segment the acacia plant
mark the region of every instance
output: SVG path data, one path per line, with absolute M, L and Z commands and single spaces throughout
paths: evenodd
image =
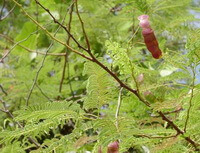
M 0 0 L 0 112 L 0 153 L 25 152 L 52 152 L 56 153 L 73 152 L 82 153 L 89 152 L 130 153 L 134 152 L 171 153 L 198 152 L 200 148 L 200 124 L 199 120 L 200 112 L 200 87 L 199 83 L 200 41 L 199 19 L 197 18 L 199 2 L 190 0 L 65 0 Z M 143 28 L 137 18 L 142 15 L 148 15 L 151 27 L 148 26 L 152 40 L 148 41 Z M 155 46 L 157 53 L 153 52 Z

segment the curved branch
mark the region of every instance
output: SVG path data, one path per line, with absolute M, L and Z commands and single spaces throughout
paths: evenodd
M 32 33 L 29 35 L 29 36 L 22 40 L 14 44 L 12 48 L 6 52 L 0 60 L 0 63 L 2 63 L 4 59 L 8 56 L 15 47 L 21 43 L 27 41 L 32 35 L 36 33 L 36 31 Z
M 91 60 L 89 61 L 93 61 L 91 58 L 76 50 L 71 47 L 64 42 L 62 42 L 62 41 L 58 39 L 54 36 L 45 28 L 41 25 L 27 13 L 24 9 L 21 4 L 20 4 L 15 0 L 12 1 L 19 6 L 24 14 L 33 22 L 37 25 L 38 25 L 38 27 L 42 29 L 48 36 L 57 42 L 61 44 L 73 52 L 81 56 L 86 59 Z
M 39 74 L 44 65 L 45 60 L 47 56 L 48 51 L 50 50 L 53 45 L 53 41 L 49 46 L 47 50 L 46 51 L 46 55 L 45 55 L 39 68 L 36 73 L 35 78 L 32 85 L 27 97 L 26 102 L 26 106 L 30 105 L 29 104 L 29 100 L 33 91 L 34 88 L 39 76 Z
M 189 102 L 189 107 L 187 111 L 187 114 L 185 123 L 184 132 L 186 132 L 189 119 L 191 107 L 192 107 L 192 101 L 194 96 L 194 92 L 195 80 L 195 74 L 196 76 L 195 71 L 195 65 L 192 69 L 193 76 L 192 80 L 192 84 L 191 95 Z
M 79 0 L 74 0 L 76 5 L 76 10 L 79 20 L 81 24 L 82 29 L 86 42 L 88 49 L 89 53 L 90 52 L 90 48 L 91 49 L 88 37 L 85 31 L 84 22 L 83 22 L 78 9 L 78 2 L 77 1 Z
M 63 83 L 65 76 L 66 66 L 68 65 L 69 67 L 68 59 L 68 54 L 65 55 L 63 70 L 62 75 L 60 82 L 59 91 L 61 94 L 62 90 Z M 69 20 L 68 23 L 68 31 L 71 32 L 71 29 L 72 15 L 74 7 L 74 3 L 72 3 L 69 14 L 70 14 Z M 71 82 L 69 82 L 70 89 L 73 96 L 74 98 L 74 94 L 72 88 Z M 70 42 L 70 37 L 71 39 L 70 35 L 68 35 L 67 42 L 66 42 L 68 46 Z M 69 76 L 69 68 L 68 69 L 68 78 Z
M 65 30 L 68 34 L 74 41 L 76 43 L 78 47 L 86 51 L 88 50 L 86 49 L 82 46 L 81 45 L 74 37 L 69 31 L 66 26 L 65 26 L 61 23 L 55 19 L 55 18 L 52 14 L 49 9 L 46 8 L 37 0 L 34 1 L 42 8 L 50 15 L 54 22 L 55 23 L 57 24 Z
M 6 18 L 12 13 L 16 6 L 16 3 L 11 10 L 3 17 L 1 18 L 0 16 L 0 21 L 4 20 Z
M 37 54 L 45 55 L 46 53 L 45 52 L 37 51 L 32 50 L 20 44 L 17 44 L 18 46 L 22 48 L 31 53 L 39 53 Z M 1 37 L 3 37 L 9 41 L 14 44 L 16 44 L 16 42 L 7 36 L 3 34 L 0 34 Z M 47 53 L 47 55 L 58 56 L 64 56 L 67 54 L 65 53 Z
M 70 47 L 70 46 L 54 37 L 55 36 L 51 35 L 49 31 L 48 31 L 43 27 L 36 21 L 25 11 L 21 5 L 14 0 L 13 0 L 21 9 L 25 14 L 28 18 L 29 18 L 43 30 L 45 31 L 47 35 L 48 35 L 54 40 L 55 40 L 61 44 L 65 46 L 70 50 L 76 53 L 84 58 L 89 60 L 97 64 L 98 65 L 111 75 L 120 85 L 122 87 L 133 93 L 134 95 L 138 97 L 138 99 L 146 105 L 146 106 L 151 107 L 148 101 L 147 101 L 141 97 L 137 90 L 131 88 L 121 81 L 115 73 L 114 73 L 103 64 L 99 61 L 96 58 L 93 54 L 86 49 L 78 45 L 78 47 L 83 49 L 92 57 L 89 57 L 81 53 Z M 198 148 L 199 144 L 198 144 L 189 137 L 190 136 L 186 137 L 184 135 L 185 133 L 172 121 L 165 116 L 160 110 L 158 113 L 162 118 L 165 121 L 174 129 L 177 131 L 177 135 L 181 134 L 187 142 L 191 144 L 196 150 L 200 150 Z M 58 22 L 49 11 L 48 9 L 44 8 L 51 16 L 54 20 L 54 22 L 60 25 L 61 23 Z M 65 25 L 61 25 L 62 28 L 66 29 L 67 32 L 70 32 L 63 26 Z M 71 36 L 73 36 L 69 33 L 67 33 Z M 35 0 L 35 1 L 39 2 L 36 0 Z M 42 5 L 39 3 L 38 3 L 38 4 Z
M 0 87 L 3 93 L 7 96 L 8 94 L 4 89 L 2 85 L 0 83 Z

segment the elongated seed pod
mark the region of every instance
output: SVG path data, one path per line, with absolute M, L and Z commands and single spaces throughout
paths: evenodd
M 139 24 L 142 29 L 142 33 L 144 40 L 145 44 L 147 48 L 151 53 L 153 57 L 157 59 L 161 58 L 162 54 L 162 53 L 159 47 L 158 42 L 154 34 L 154 31 L 151 29 L 149 21 L 149 16 L 147 15 L 142 15 L 138 17 L 138 19 L 140 22 Z

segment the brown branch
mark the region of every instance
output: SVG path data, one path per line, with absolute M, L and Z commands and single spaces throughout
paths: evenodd
M 99 61 L 90 53 L 92 57 L 94 63 L 95 62 L 97 64 L 107 72 L 118 82 L 120 86 L 126 89 L 131 92 L 137 96 L 139 100 L 149 107 L 150 107 L 150 104 L 144 99 L 143 99 L 137 91 L 137 90 L 131 88 L 124 83 L 119 79 L 117 75 L 110 70 L 104 65 Z
M 90 59 L 90 61 L 95 62 L 97 64 L 110 74 L 120 85 L 122 87 L 128 90 L 133 93 L 144 103 L 148 106 L 150 106 L 148 102 L 141 97 L 138 93 L 137 90 L 135 90 L 131 88 L 125 84 L 117 77 L 115 73 L 114 74 L 111 70 L 110 71 L 107 67 L 97 60 L 95 56 L 90 52 L 87 49 L 83 48 L 85 49 L 84 50 L 88 52 L 92 59 Z M 45 8 L 42 4 L 37 1 L 39 0 L 35 0 L 37 4 L 41 6 L 52 18 L 56 24 L 60 25 L 63 29 L 65 29 L 69 35 L 73 40 L 75 39 L 76 40 L 73 36 L 72 34 L 71 36 L 71 34 L 66 27 L 56 20 L 55 18 L 48 9 Z M 83 49 L 82 47 L 80 47 L 80 45 L 78 42 L 77 44 L 79 47 Z M 83 28 L 85 27 L 83 26 L 82 26 Z M 24 12 L 27 14 L 25 11 Z M 76 42 L 78 41 L 75 41 L 75 43 Z
M 20 3 L 19 4 L 16 0 L 12 0 L 19 8 L 20 6 L 20 8 L 25 15 L 34 23 L 39 26 L 39 28 L 43 30 L 48 36 L 57 42 L 61 44 L 73 52 L 77 54 L 90 61 L 93 61 L 91 58 L 80 52 L 67 45 L 66 43 L 61 41 L 61 40 L 58 39 L 49 32 L 46 28 L 41 25 L 32 17 L 27 13 Z
M 69 83 L 68 81 L 70 89 L 71 93 L 71 94 L 74 100 L 75 93 L 74 95 L 74 93 L 71 82 L 70 75 L 70 67 L 68 59 L 68 53 L 65 57 L 65 61 L 67 64 L 67 71 L 68 77 Z M 67 45 L 68 43 L 69 45 L 70 40 L 70 36 L 68 35 Z M 71 29 L 71 21 L 69 21 L 69 25 L 68 29 Z M 72 7 L 71 18 L 70 20 L 72 20 L 72 15 L 73 9 Z M 73 6 L 74 8 L 74 4 L 73 2 Z
M 88 53 L 91 57 L 93 62 L 94 62 L 101 67 L 106 71 L 119 83 L 121 87 L 126 89 L 128 90 L 137 96 L 145 105 L 150 106 L 150 104 L 145 100 L 141 97 L 137 90 L 131 88 L 124 83 L 119 79 L 117 75 L 110 70 L 104 65 L 99 61 L 96 58 L 91 52 L 90 49 L 88 49 L 87 53 L 88 51 Z M 84 36 L 86 40 L 86 42 L 88 46 L 88 48 L 90 48 L 90 46 L 88 38 L 86 33 L 85 30 L 84 24 L 81 18 L 79 13 L 77 4 L 77 0 L 75 0 L 76 2 L 76 4 L 77 14 L 81 23 L 83 34 L 84 32 Z
M 19 124 L 21 123 L 17 121 L 14 121 L 14 116 L 13 115 L 9 110 L 6 105 L 5 100 L 4 102 L 1 98 L 0 101 L 3 105 L 4 109 L 5 110 L 1 109 L 0 110 L 1 111 L 5 113 L 12 118 L 15 123 L 21 128 L 23 129 L 24 128 L 23 125 Z M 29 137 L 28 138 L 28 139 L 31 143 L 36 144 L 34 145 L 38 148 L 40 148 L 40 144 L 36 142 L 33 138 Z
M 55 40 L 61 44 L 62 44 L 72 51 L 78 54 L 86 59 L 87 59 L 97 64 L 98 65 L 111 75 L 120 85 L 122 87 L 133 93 L 134 95 L 138 97 L 138 99 L 149 107 L 151 107 L 150 106 L 149 102 L 142 98 L 138 92 L 137 91 L 137 90 L 131 88 L 125 84 L 119 79 L 117 75 L 110 70 L 104 65 L 99 61 L 96 58 L 93 54 L 83 47 L 82 48 L 83 49 L 88 52 L 91 57 L 92 58 L 90 58 L 79 52 L 78 52 L 69 46 L 59 40 L 58 40 L 54 37 L 44 28 L 37 22 L 23 9 L 21 5 L 14 0 L 13 0 L 22 10 L 35 24 L 39 25 L 39 27 L 45 31 L 51 38 Z M 177 131 L 177 134 L 180 134 L 184 136 L 184 132 L 176 125 L 170 120 L 161 112 L 159 111 L 158 113 L 162 118 L 164 121 L 168 122 L 169 125 Z M 198 149 L 197 147 L 200 145 L 195 142 L 189 137 L 184 137 L 186 141 L 188 141 L 197 151 Z M 60 24 L 58 25 L 62 24 L 58 22 L 53 16 L 48 9 L 45 8 L 36 0 L 35 1 L 48 12 L 53 19 L 55 23 Z M 66 30 L 71 37 L 72 35 L 68 32 L 67 28 L 65 26 L 61 25 L 62 28 L 66 29 L 65 32 Z M 79 43 L 78 43 L 78 47 L 81 48 L 81 47 Z M 73 38 L 75 39 L 74 36 Z M 76 40 L 75 42 L 77 42 Z
M 39 24 L 39 12 L 38 5 L 36 5 L 36 10 L 35 14 L 36 18 L 36 20 Z M 36 53 L 38 50 L 38 41 L 36 41 Z M 38 35 L 38 32 L 39 28 L 37 24 L 36 29 L 37 31 L 36 35 Z M 38 39 L 38 38 L 37 37 L 37 39 Z M 38 56 L 38 53 L 37 54 Z M 46 56 L 46 55 L 45 54 L 45 56 Z
M 32 50 L 20 44 L 17 44 L 19 46 L 29 52 L 34 53 L 39 53 L 37 54 L 45 55 L 46 53 L 45 52 L 37 51 Z M 17 43 L 9 37 L 3 34 L 0 34 L 1 37 L 3 37 L 9 41 L 14 44 L 15 44 Z M 67 54 L 65 53 L 47 53 L 47 55 L 58 56 L 64 56 Z
M 140 94 L 139 86 L 137 81 L 135 75 L 134 76 L 133 66 L 130 60 L 129 61 L 129 62 L 131 66 L 131 74 L 136 86 L 136 90 L 137 96 L 140 100 L 141 101 L 146 105 L 149 107 L 150 107 L 150 103 L 143 98 L 142 97 Z
M 64 61 L 63 72 L 62 73 L 62 77 L 60 83 L 59 92 L 61 93 L 62 92 L 63 80 L 64 82 L 66 68 L 68 61 L 68 54 L 66 53 Z M 70 14 L 69 20 L 68 23 L 68 29 L 69 33 L 71 32 L 71 28 L 72 16 L 74 5 L 74 3 L 72 3 L 69 14 Z M 69 35 L 68 34 L 68 38 L 66 43 L 68 44 L 66 45 L 69 45 L 71 36 Z M 74 95 L 70 81 L 69 83 L 71 92 L 74 98 Z M 69 72 L 69 67 L 68 69 L 68 74 Z M 69 78 L 69 75 L 68 76 Z
M 82 29 L 85 40 L 88 48 L 88 52 L 90 52 L 91 49 L 88 37 L 85 30 L 84 23 L 80 15 L 78 8 L 78 0 L 74 0 L 76 5 L 76 10 L 79 20 L 81 24 Z
M 74 37 L 68 30 L 67 27 L 66 27 L 61 23 L 57 20 L 56 19 L 52 14 L 49 9 L 45 8 L 38 0 L 35 0 L 36 4 L 37 4 L 42 8 L 50 15 L 54 22 L 55 23 L 57 24 L 64 29 L 73 40 L 77 45 L 78 47 L 86 51 L 88 50 L 84 48 Z
M 178 134 L 184 134 L 184 132 L 178 127 L 173 123 L 175 122 L 173 122 L 169 119 L 160 111 L 158 113 L 162 118 L 164 120 L 168 122 L 168 124 L 176 130 Z
M 45 60 L 47 56 L 48 51 L 50 50 L 53 45 L 53 41 L 48 48 L 45 53 L 46 53 L 42 61 L 42 63 L 37 72 L 32 86 L 28 95 L 26 102 L 26 106 L 28 106 L 29 102 L 28 104 L 31 95 L 35 86 L 36 83 L 39 76 L 39 74 L 44 65 Z M 54 38 L 55 37 L 61 26 L 59 24 L 59 26 L 56 30 L 54 34 Z M 62 22 L 64 23 L 65 17 L 64 17 Z
M 125 84 L 117 77 L 115 73 L 114 74 L 111 70 L 110 71 L 107 67 L 97 60 L 95 56 L 90 52 L 89 53 L 88 50 L 84 49 L 85 50 L 88 52 L 91 57 L 93 59 L 89 59 L 91 61 L 96 63 L 97 64 L 110 74 L 120 85 L 122 87 L 128 90 L 133 93 L 148 106 L 150 105 L 143 99 L 142 98 L 137 92 L 136 90 L 132 89 Z M 61 27 L 65 28 L 69 35 L 72 39 L 75 39 L 69 32 L 65 26 L 64 26 L 54 18 L 54 16 L 50 13 L 51 12 L 47 9 L 36 0 L 34 0 L 38 2 L 36 3 L 41 6 L 44 10 L 48 12 L 51 17 L 53 18 L 54 22 L 58 24 L 59 25 L 61 25 Z M 24 12 L 27 14 L 25 11 Z M 84 56 L 81 57 L 84 57 L 85 58 Z M 86 58 L 87 59 L 89 58 Z
M 164 120 L 172 127 L 177 131 L 177 134 L 180 134 L 184 136 L 184 131 L 181 130 L 178 126 L 174 124 L 174 122 L 168 119 L 162 112 L 158 112 L 162 118 Z M 189 137 L 184 137 L 184 139 L 190 143 L 196 150 L 199 150 L 198 147 L 200 144 L 199 144 L 194 141 L 188 136 Z

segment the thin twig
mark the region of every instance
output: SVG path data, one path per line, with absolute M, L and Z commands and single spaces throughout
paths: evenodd
M 128 39 L 128 43 L 129 45 L 131 41 L 134 37 L 138 31 L 140 27 L 138 26 L 135 31 L 133 35 L 130 39 L 129 41 Z
M 0 87 L 3 93 L 7 96 L 8 94 L 4 89 L 2 85 L 0 83 Z
M 36 33 L 36 31 L 32 33 L 29 35 L 29 36 L 22 40 L 13 45 L 13 47 L 5 53 L 1 59 L 0 58 L 0 63 L 4 62 L 3 61 L 11 52 L 17 45 L 23 42 L 28 40 L 32 35 Z
M 12 13 L 16 6 L 16 3 L 11 10 L 3 17 L 0 17 L 0 21 L 4 20 L 5 19 Z
M 52 14 L 49 9 L 46 8 L 37 0 L 34 1 L 42 8 L 50 15 L 54 22 L 55 23 L 56 23 L 65 30 L 68 34 L 73 40 L 77 45 L 78 47 L 86 51 L 88 50 L 84 48 L 74 37 L 68 30 L 67 27 L 66 27 L 61 23 L 57 20 L 56 19 Z
M 2 109 L 0 109 L 0 111 L 6 113 L 6 111 Z
M 66 68 L 68 61 L 68 54 L 66 53 L 64 61 L 64 63 L 62 75 L 60 83 L 59 92 L 61 93 L 62 92 L 63 80 L 64 82 Z M 72 3 L 69 14 L 70 14 L 70 15 L 68 23 L 68 31 L 71 32 L 71 28 L 72 16 L 74 5 L 74 3 Z M 70 42 L 70 37 L 71 39 L 70 35 L 68 35 L 67 42 L 66 42 L 68 46 Z M 74 94 L 71 86 L 71 82 L 69 82 L 71 92 L 73 97 L 74 97 Z M 69 77 L 69 63 L 68 65 L 68 79 Z
M 68 78 L 66 78 L 70 81 L 69 82 L 68 81 L 69 85 L 72 97 L 73 97 L 74 100 L 75 96 L 75 95 L 73 90 L 71 81 L 70 76 L 70 67 L 68 59 L 69 54 L 66 54 L 65 58 L 65 62 L 67 62 L 67 70 Z M 70 11 L 71 15 L 70 17 L 71 19 L 70 18 L 68 25 L 69 23 L 68 29 L 72 30 L 71 29 L 71 26 L 72 16 L 74 5 L 74 3 L 72 3 L 73 6 L 71 8 L 71 13 Z M 68 46 L 70 42 L 70 38 L 71 38 L 68 34 L 68 38 L 67 42 Z
M 36 5 L 36 14 L 35 12 L 36 18 L 36 20 L 39 24 L 39 14 L 38 5 Z M 36 41 L 36 53 L 38 50 L 38 41 Z M 38 24 L 36 27 L 37 31 L 36 35 L 38 35 L 38 31 L 39 29 Z M 37 55 L 38 55 L 38 54 L 37 53 Z
M 137 90 L 131 88 L 122 82 L 115 73 L 110 70 L 109 69 L 109 68 L 104 65 L 99 61 L 92 55 L 93 61 L 93 62 L 97 64 L 112 76 L 120 85 L 122 87 L 128 90 L 134 94 L 140 99 L 142 97 L 139 98 L 137 91 Z M 142 102 L 146 103 L 147 102 L 143 100 Z
M 43 91 L 37 83 L 36 82 L 36 87 L 40 90 L 41 94 L 47 99 L 49 100 L 47 101 L 53 102 L 53 100 L 48 97 Z
M 52 42 L 46 51 L 46 53 L 42 61 L 42 63 L 36 74 L 35 78 L 29 93 L 26 101 L 26 106 L 28 106 L 29 102 L 28 104 L 31 95 L 32 93 L 38 78 L 40 72 L 44 65 L 45 60 L 47 56 L 48 51 L 50 50 L 53 45 L 53 42 Z M 54 38 L 55 37 L 57 33 L 61 27 L 62 26 L 59 26 L 54 34 Z M 63 21 L 63 23 L 65 19 L 64 17 Z
M 67 63 L 67 71 L 68 79 L 67 77 L 69 85 L 72 97 L 75 98 L 75 95 L 72 87 L 70 75 L 70 69 L 69 60 Z
M 181 130 L 178 126 L 174 124 L 174 122 L 170 120 L 160 111 L 159 113 L 158 111 L 159 114 L 162 118 L 164 120 L 172 127 L 176 130 L 178 135 L 181 134 L 183 137 L 184 135 L 184 131 Z M 200 144 L 197 143 L 188 136 L 189 137 L 184 137 L 184 139 L 190 143 L 191 145 L 192 143 L 192 146 L 196 149 L 194 150 L 199 150 L 198 147 Z
M 65 99 L 66 101 L 70 101 L 74 99 L 79 99 L 85 96 L 86 95 L 82 94 L 80 95 L 74 95 L 74 97 L 72 96 Z
M 142 98 L 138 95 L 137 91 L 129 87 L 120 80 L 116 75 L 116 74 L 111 71 L 104 65 L 96 59 L 92 53 L 90 53 L 91 58 L 83 54 L 72 48 L 65 43 L 61 41 L 56 38 L 48 31 L 35 20 L 23 9 L 22 5 L 17 2 L 14 0 L 12 1 L 14 2 L 19 6 L 26 16 L 30 19 L 44 31 L 45 31 L 47 35 L 48 35 L 54 40 L 68 48 L 70 50 L 86 59 L 90 61 L 94 62 L 104 69 L 106 71 L 119 83 L 121 87 L 123 87 L 133 93 L 140 99 Z M 145 102 L 145 100 L 142 100 L 142 102 Z
M 137 92 L 140 93 L 139 88 L 139 86 L 136 78 L 134 74 L 134 68 L 130 60 L 129 61 L 129 62 L 131 66 L 131 74 L 133 79 L 135 83 Z
M 5 3 L 6 0 L 3 0 L 2 9 L 1 7 L 0 15 L 0 19 L 1 19 L 3 12 L 3 10 L 5 6 L 6 1 Z
M 137 91 L 137 90 L 132 89 L 125 84 L 117 77 L 115 73 L 114 73 L 110 70 L 104 65 L 99 61 L 96 58 L 90 51 L 91 50 L 88 50 L 88 54 L 92 57 L 93 61 L 94 62 L 104 69 L 106 71 L 119 83 L 121 87 L 125 88 L 134 94 L 144 103 L 146 104 L 144 105 L 150 106 L 150 105 L 147 101 L 143 99 Z M 86 41 L 89 45 L 89 42 L 87 38 L 88 38 L 86 32 L 85 33 L 85 28 L 82 20 L 79 14 L 77 3 L 77 0 L 75 0 L 76 2 L 77 13 L 82 26 L 82 28 L 84 35 L 86 39 Z
M 68 49 L 77 54 L 88 60 L 93 61 L 91 58 L 82 53 L 81 53 L 78 51 L 69 46 L 64 42 L 62 42 L 62 41 L 58 39 L 54 36 L 45 28 L 41 25 L 34 19 L 28 14 L 22 6 L 23 5 L 19 4 L 16 0 L 13 0 L 14 3 L 18 5 L 16 6 L 19 6 L 23 13 L 32 21 L 37 25 L 51 38 L 57 42 L 68 48 Z
M 6 106 L 5 100 L 4 102 L 1 98 L 0 101 L 3 105 L 4 106 L 4 110 L 2 109 L 0 109 L 0 111 L 4 112 L 5 113 L 12 118 L 15 123 L 21 128 L 23 129 L 24 128 L 23 125 L 19 124 L 21 123 L 17 121 L 14 121 L 14 117 L 12 113 L 10 112 Z M 28 138 L 28 139 L 31 143 L 36 144 L 34 145 L 38 148 L 40 148 L 40 144 L 36 142 L 33 138 L 29 137 Z
M 26 101 L 26 106 L 30 105 L 29 104 L 29 100 L 30 98 L 36 83 L 38 79 L 39 74 L 44 65 L 45 60 L 47 56 L 47 54 L 46 54 L 43 59 L 41 65 L 38 70 L 37 69 L 36 75 L 31 88 L 29 93 L 28 94 Z M 49 46 L 46 51 L 46 53 L 50 50 L 53 45 L 53 41 Z
M 187 111 L 186 119 L 184 128 L 184 132 L 186 132 L 189 119 L 190 115 L 190 111 L 192 106 L 192 102 L 194 95 L 195 80 L 195 75 L 196 77 L 195 70 L 195 65 L 192 69 L 193 76 L 192 81 L 192 85 L 191 94 L 189 102 L 189 107 Z
M 184 131 L 181 130 L 178 126 L 173 123 L 175 122 L 173 122 L 167 118 L 163 112 L 159 111 L 158 110 L 158 114 L 162 117 L 163 120 L 167 121 L 167 123 L 177 131 L 177 135 L 182 134 L 180 135 L 184 135 Z M 199 149 L 197 148 L 199 144 L 198 144 L 189 137 L 185 137 L 185 140 L 192 144 L 197 151 Z M 139 89 L 138 84 L 137 86 L 137 81 L 134 75 L 133 75 L 135 83 L 136 83 L 137 91 L 139 97 L 137 98 L 141 97 L 140 100 L 141 101 L 145 100 L 140 96 Z M 146 104 L 151 104 L 149 102 L 145 102 L 145 104 L 148 103 Z M 150 108 L 150 105 L 149 106 Z
M 66 54 L 65 59 L 65 63 L 67 63 L 67 71 L 68 79 L 67 77 L 69 85 L 69 86 L 71 93 L 71 94 L 74 99 L 75 96 L 72 86 L 70 75 L 70 65 L 68 59 L 69 54 Z M 69 43 L 70 39 L 70 38 L 69 36 L 67 43 Z
M 86 56 L 83 54 L 77 51 L 76 51 L 66 44 L 62 42 L 61 42 L 54 37 L 45 29 L 40 25 L 40 29 L 41 28 L 52 38 L 62 44 L 66 46 L 67 46 L 67 48 L 74 52 L 91 61 L 96 63 L 97 64 L 110 74 L 120 85 L 120 86 L 125 88 L 136 95 L 139 99 L 143 98 L 139 96 L 136 90 L 132 89 L 122 82 L 116 75 L 116 74 L 109 70 L 107 67 L 97 60 L 91 52 L 88 52 L 91 57 L 91 58 Z M 34 23 L 38 24 L 40 23 L 38 23 L 25 11 L 21 5 L 14 0 L 13 0 L 14 2 L 18 4 L 18 5 L 22 10 Z M 50 15 L 53 19 L 54 21 L 55 19 L 48 9 L 44 9 L 49 13 L 50 13 Z M 147 107 L 148 106 L 147 102 L 144 100 L 142 100 L 142 102 L 146 103 Z M 60 25 L 62 23 L 56 22 L 54 22 Z M 38 3 L 42 6 L 39 2 Z M 63 26 L 64 25 L 60 26 L 63 27 Z M 71 37 L 71 34 L 70 35 Z
M 32 50 L 20 44 L 17 44 L 19 46 L 29 52 L 33 53 L 37 53 L 43 55 L 45 55 L 46 53 L 44 52 Z M 12 43 L 16 44 L 17 43 L 9 37 L 3 34 L 0 34 L 0 36 L 4 38 Z M 67 54 L 65 53 L 47 53 L 48 54 L 46 55 L 59 56 L 64 56 Z
M 182 107 L 176 110 L 167 112 L 163 112 L 164 115 L 172 114 L 173 113 L 177 113 L 184 110 L 183 109 Z M 160 117 L 160 115 L 156 115 L 158 116 L 152 116 L 155 117 Z
M 123 87 L 122 87 L 119 92 L 118 101 L 117 107 L 115 115 L 116 123 L 116 124 L 117 129 L 119 124 L 118 123 L 118 118 L 121 104 L 121 98 Z
M 84 23 L 80 15 L 78 8 L 78 0 L 74 0 L 76 5 L 76 10 L 79 20 L 81 24 L 82 29 L 85 40 L 88 48 L 89 53 L 91 49 L 88 37 L 85 30 Z
M 13 0 L 21 9 L 25 14 L 26 16 L 32 20 L 35 24 L 39 25 L 40 28 L 45 31 L 47 35 L 48 35 L 53 39 L 60 43 L 61 44 L 65 46 L 70 50 L 76 53 L 84 58 L 89 60 L 97 64 L 112 76 L 120 85 L 122 87 L 133 93 L 134 95 L 138 97 L 139 100 L 149 107 L 150 107 L 149 102 L 143 99 L 137 91 L 137 90 L 131 88 L 122 82 L 116 75 L 116 74 L 109 70 L 106 66 L 96 59 L 92 53 L 90 52 L 88 52 L 91 57 L 91 58 L 75 50 L 69 46 L 65 43 L 61 41 L 56 38 L 48 31 L 43 27 L 36 21 L 25 11 L 21 5 L 14 0 Z M 176 130 L 178 134 L 180 134 L 184 136 L 184 132 L 176 125 L 170 120 L 161 112 L 158 112 L 164 121 L 168 122 L 168 124 Z M 197 148 L 199 144 L 198 144 L 195 142 L 189 137 L 184 137 L 186 141 L 187 141 L 197 150 L 199 149 Z M 59 24 L 61 23 L 55 22 L 57 20 L 55 20 L 54 20 L 55 23 Z M 49 12 L 48 8 L 46 11 Z M 55 19 L 53 16 L 51 17 L 54 19 Z M 87 49 L 83 49 L 86 50 L 87 52 Z M 52 15 L 51 13 L 50 15 Z M 79 47 L 80 49 L 80 46 Z
M 150 139 L 154 139 L 157 138 L 162 139 L 166 139 L 170 138 L 177 137 L 177 133 L 176 135 L 166 136 L 151 136 L 143 134 L 140 134 L 135 136 L 146 137 Z

